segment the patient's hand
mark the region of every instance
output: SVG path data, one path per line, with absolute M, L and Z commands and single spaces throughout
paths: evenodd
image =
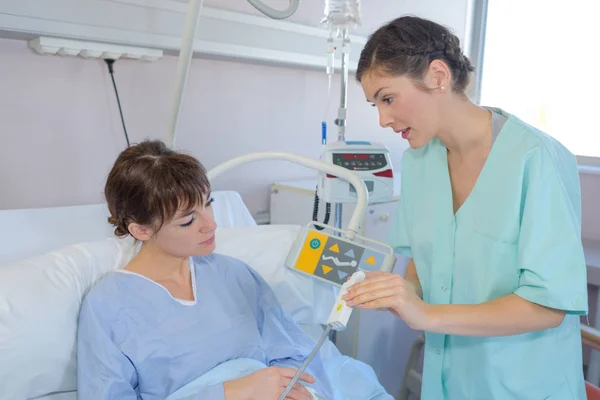
M 297 370 L 288 368 L 268 367 L 255 372 L 245 377 L 235 380 L 224 382 L 225 400 L 277 400 L 284 391 L 293 378 Z M 293 400 L 312 400 L 313 397 L 305 387 L 298 382 L 302 381 L 313 384 L 316 380 L 310 374 L 303 373 L 294 387 L 288 394 L 286 399 Z

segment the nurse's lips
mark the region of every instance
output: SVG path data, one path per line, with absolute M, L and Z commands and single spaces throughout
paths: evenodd
M 403 139 L 407 139 L 410 134 L 411 130 L 411 128 L 409 127 L 406 128 L 398 130 L 394 130 L 396 134 L 397 133 L 401 133 Z

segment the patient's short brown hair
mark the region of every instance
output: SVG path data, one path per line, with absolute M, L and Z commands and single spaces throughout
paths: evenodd
M 210 192 L 210 186 L 205 169 L 199 161 L 191 156 L 171 150 L 163 142 L 156 140 L 146 140 L 125 150 L 119 155 L 110 172 L 105 185 L 105 197 L 111 215 L 108 220 L 115 228 L 115 235 L 122 236 L 129 234 L 128 225 L 132 223 L 149 226 L 158 231 L 167 222 L 174 218 L 179 209 L 191 210 L 206 199 Z

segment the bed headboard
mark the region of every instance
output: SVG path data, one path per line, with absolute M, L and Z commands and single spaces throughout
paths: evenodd
M 30 209 L 0 210 L 0 267 L 9 262 L 40 254 L 72 244 L 99 240 L 113 236 L 113 228 L 107 221 L 109 213 L 105 203 L 88 205 Z M 212 193 L 215 200 L 213 207 L 218 226 L 225 227 L 250 226 L 257 225 L 238 192 L 232 191 L 216 191 Z

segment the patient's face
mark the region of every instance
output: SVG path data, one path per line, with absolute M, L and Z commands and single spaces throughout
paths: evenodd
M 163 226 L 150 240 L 157 246 L 167 253 L 177 257 L 201 256 L 207 255 L 213 252 L 215 248 L 215 236 L 216 224 L 212 207 L 212 198 L 208 196 L 203 205 L 202 203 L 190 210 L 179 210 L 173 220 L 167 222 Z

